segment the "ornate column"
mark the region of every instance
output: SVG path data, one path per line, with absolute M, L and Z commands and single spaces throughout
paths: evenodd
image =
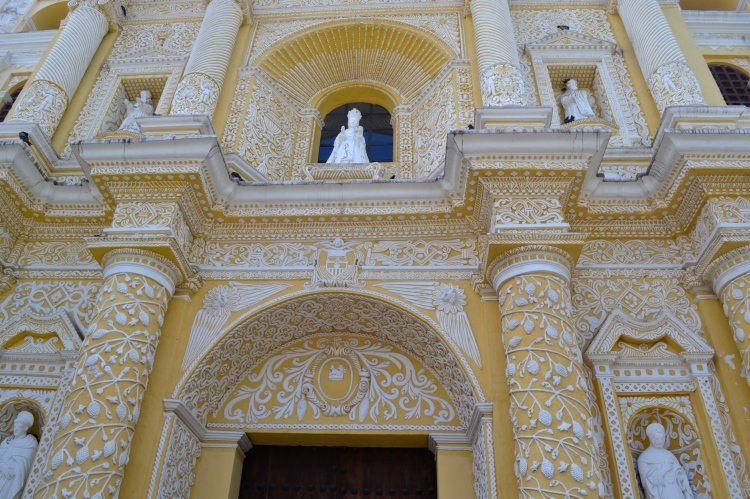
M 129 456 L 129 452 L 160 334 L 160 330 L 168 303 L 180 278 L 180 270 L 164 257 L 148 251 L 127 248 L 112 250 L 102 258 L 103 284 L 97 303 L 97 313 L 88 331 L 59 419 L 60 425 L 43 471 L 43 478 L 35 493 L 34 498 L 92 498 L 117 497 Z
M 511 418 L 515 439 L 515 472 L 522 498 L 569 497 L 599 497 L 603 487 L 596 459 L 597 447 L 593 437 L 592 413 L 589 403 L 589 387 L 583 370 L 582 357 L 571 322 L 570 279 L 571 258 L 562 250 L 545 246 L 527 246 L 508 251 L 499 257 L 490 274 L 499 297 L 503 343 L 505 347 L 507 367 L 506 375 L 510 389 Z
M 243 17 L 242 10 L 234 0 L 212 0 L 208 7 L 194 46 L 173 100 L 170 114 L 201 114 L 212 116 L 217 104 L 235 42 Z
M 667 106 L 704 104 L 700 86 L 693 72 L 689 66 L 666 18 L 657 0 L 619 0 L 617 9 L 626 29 L 645 79 L 661 114 Z
M 523 82 L 513 29 L 510 12 L 507 0 L 472 0 L 470 5 L 475 34 L 479 74 L 483 102 L 483 106 L 525 105 Z
M 713 263 L 708 271 L 713 275 L 713 289 L 721 301 L 741 357 L 742 375 L 750 385 L 750 247 L 741 247 L 728 253 Z
M 37 122 L 50 138 L 59 124 L 65 110 L 109 27 L 108 20 L 98 8 L 80 5 L 68 17 L 67 23 L 39 69 L 33 81 L 23 95 L 22 100 L 17 106 L 12 121 L 19 120 Z

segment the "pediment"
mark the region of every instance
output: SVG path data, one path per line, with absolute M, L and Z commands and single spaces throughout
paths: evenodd
M 608 41 L 602 40 L 598 38 L 576 32 L 566 30 L 562 30 L 544 37 L 532 43 L 525 45 L 525 49 L 531 53 L 537 53 L 541 51 L 582 50 L 586 50 L 600 52 L 614 53 L 616 49 L 616 44 Z
M 79 352 L 82 342 L 81 337 L 76 327 L 68 315 L 64 310 L 60 310 L 53 314 L 42 316 L 29 312 L 22 314 L 6 323 L 0 332 L 0 351 L 15 354 L 52 354 L 66 352 Z
M 610 314 L 585 353 L 586 358 L 595 363 L 605 360 L 636 361 L 671 361 L 686 357 L 708 361 L 714 356 L 714 350 L 707 342 L 693 333 L 686 325 L 670 312 L 664 311 L 652 320 L 644 321 L 632 317 L 617 309 Z

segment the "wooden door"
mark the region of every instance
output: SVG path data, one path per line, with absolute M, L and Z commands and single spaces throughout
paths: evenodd
M 432 499 L 437 497 L 436 465 L 433 454 L 426 449 L 331 447 L 255 446 L 246 454 L 239 499 L 285 499 L 289 498 L 322 499 L 384 499 L 392 497 L 422 499 Z

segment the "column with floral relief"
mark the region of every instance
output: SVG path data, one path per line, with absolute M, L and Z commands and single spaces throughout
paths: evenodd
M 73 378 L 59 418 L 60 425 L 43 471 L 43 478 L 34 494 L 34 498 L 81 498 L 98 499 L 117 497 L 124 474 L 144 394 L 146 390 L 167 305 L 180 279 L 180 272 L 170 261 L 157 254 L 137 249 L 119 249 L 108 252 L 103 259 L 103 285 L 97 300 L 97 312 L 87 333 Z
M 498 259 L 491 270 L 494 287 L 498 293 L 501 316 L 502 336 L 506 358 L 512 422 L 515 440 L 515 472 L 522 498 L 583 497 L 599 497 L 604 489 L 596 461 L 597 445 L 593 437 L 592 412 L 589 403 L 589 387 L 583 369 L 582 356 L 571 321 L 570 275 L 571 259 L 564 251 L 555 248 L 542 246 L 526 246 L 507 252 Z

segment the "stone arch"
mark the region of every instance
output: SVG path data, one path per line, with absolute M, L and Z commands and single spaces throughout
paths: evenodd
M 256 56 L 252 57 L 251 64 L 260 68 L 268 74 L 288 93 L 306 105 L 311 105 L 320 95 L 344 82 L 359 83 L 376 82 L 393 89 L 405 100 L 412 100 L 426 83 L 433 79 L 448 62 L 459 55 L 447 44 L 428 31 L 405 23 L 377 18 L 356 18 L 321 23 L 302 30 L 272 45 Z
M 13 422 L 18 413 L 22 411 L 29 411 L 34 417 L 34 425 L 29 429 L 28 433 L 33 434 L 39 441 L 45 428 L 48 416 L 47 412 L 43 406 L 35 400 L 24 397 L 22 392 L 0 403 L 0 434 L 11 434 L 13 430 Z
M 382 339 L 398 347 L 421 362 L 431 371 L 446 390 L 457 412 L 462 426 L 468 428 L 475 406 L 486 401 L 477 380 L 464 357 L 439 331 L 437 325 L 424 315 L 403 305 L 394 304 L 382 294 L 336 290 L 292 294 L 264 305 L 231 325 L 226 332 L 187 370 L 174 392 L 174 398 L 181 400 L 203 425 L 222 405 L 227 396 L 252 369 L 284 344 L 321 333 L 333 333 L 350 332 Z

